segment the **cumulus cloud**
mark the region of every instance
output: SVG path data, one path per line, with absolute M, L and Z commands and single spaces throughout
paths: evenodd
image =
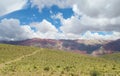
M 58 31 L 56 27 L 46 20 L 41 21 L 43 22 L 36 23 L 38 22 L 34 23 L 30 23 L 32 24 L 29 26 L 35 27 L 37 30 L 38 31 L 42 33 L 53 32 L 57 32 Z
M 120 38 L 120 33 L 118 32 L 113 32 L 113 33 L 108 35 L 106 34 L 107 35 L 102 35 L 98 33 L 93 33 L 89 31 L 82 35 L 80 34 L 69 33 L 59 32 L 58 31 L 51 23 L 46 20 L 41 21 L 43 22 L 36 23 L 32 23 L 29 25 L 20 25 L 20 21 L 16 19 L 3 19 L 0 23 L 0 40 L 22 40 L 32 38 L 38 38 L 53 39 L 116 39 Z M 38 30 L 36 31 L 35 31 L 32 29 L 31 28 L 32 27 L 34 27 Z
M 24 7 L 28 0 L 8 0 L 10 1 L 6 0 L 2 0 L 1 2 L 0 0 L 0 16 L 2 16 L 9 13 L 22 9 Z
M 30 0 L 32 4 L 32 6 L 37 6 L 38 7 L 40 11 L 45 7 L 49 7 L 48 8 L 54 5 L 56 5 L 60 7 L 61 8 L 71 7 L 70 3 L 71 5 L 73 1 L 71 0 Z
M 87 2 L 84 2 L 84 3 L 81 8 L 81 5 L 78 5 L 80 11 L 81 9 L 81 13 L 82 12 L 89 16 L 94 17 L 116 17 L 120 16 L 120 11 L 118 10 L 120 10 L 119 6 L 120 0 L 91 0 L 93 1 L 89 0 L 84 0 Z
M 39 9 L 40 10 L 41 10 L 45 7 L 50 7 L 54 5 L 56 5 L 61 8 L 67 8 L 76 7 L 73 5 L 76 5 L 80 11 L 80 12 L 92 17 L 115 17 L 120 16 L 120 11 L 118 10 L 120 10 L 119 6 L 120 0 L 91 0 L 93 1 L 89 0 L 74 0 L 76 1 L 72 0 L 51 0 L 53 1 L 49 0 L 31 0 L 31 1 L 33 5 L 33 6 L 37 6 Z
M 40 9 L 38 10 L 42 10 L 45 7 L 50 7 L 54 5 L 56 5 L 61 8 L 72 8 L 75 14 L 75 15 L 70 18 L 66 19 L 62 18 L 64 17 L 59 17 L 62 15 L 56 15 L 56 17 L 58 17 L 61 21 L 62 27 L 60 27 L 63 32 L 66 33 L 72 33 L 77 34 L 82 33 L 88 31 L 115 31 L 120 32 L 119 27 L 120 29 L 120 13 L 119 9 L 120 10 L 119 6 L 120 0 L 91 0 L 93 1 L 89 0 L 74 0 L 76 1 L 72 0 L 44 0 L 46 1 L 42 0 L 31 0 L 31 1 L 33 5 L 33 6 L 37 6 Z
M 84 15 L 80 18 L 77 16 L 73 16 L 70 18 L 66 19 L 60 18 L 62 23 L 62 26 L 60 27 L 63 32 L 67 33 L 71 33 L 78 34 L 83 33 L 87 31 L 91 31 L 94 32 L 97 31 L 95 32 L 102 31 L 108 31 L 106 32 L 115 31 L 120 32 L 119 27 L 120 29 L 120 22 L 117 20 L 120 20 L 120 17 L 116 18 L 108 19 L 110 18 L 92 18 L 88 16 Z
M 42 22 L 34 22 L 29 25 L 37 30 L 36 31 L 35 33 L 36 33 L 38 38 L 51 39 L 57 39 L 60 34 L 59 33 L 57 28 L 49 22 L 48 21 L 44 19 Z
M 49 22 L 46 20 L 41 21 L 43 22 L 36 23 L 32 23 L 29 25 L 20 25 L 20 21 L 17 19 L 3 19 L 2 21 L 1 19 L 0 25 L 1 29 L 0 27 L 0 40 L 21 40 L 33 38 L 40 38 L 53 39 L 57 39 L 59 34 L 57 29 Z M 37 31 L 36 31 L 30 27 L 33 27 L 37 29 Z
M 31 30 L 30 26 L 26 25 L 22 26 L 20 26 L 20 24 L 19 20 L 15 19 L 3 19 L 0 23 L 0 28 L 1 26 L 0 31 L 0 40 L 21 40 L 29 38 L 35 37 L 35 32 L 34 34 L 33 30 Z
M 96 32 L 97 33 L 93 33 L 89 31 L 88 31 L 83 35 L 82 34 L 81 39 L 94 39 L 92 40 L 97 39 L 110 40 L 115 40 L 120 38 L 120 32 L 113 32 L 110 34 L 103 35 Z

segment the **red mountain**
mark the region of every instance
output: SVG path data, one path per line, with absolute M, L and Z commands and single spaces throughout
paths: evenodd
M 30 39 L 19 41 L 0 41 L 0 43 L 3 43 L 16 45 L 31 46 L 33 46 L 45 48 L 50 48 L 64 50 L 69 51 L 73 51 L 78 53 L 87 54 L 99 55 L 104 54 L 112 53 L 118 51 L 120 51 L 120 39 L 115 41 L 103 40 L 66 40 L 62 39 L 62 40 L 49 39 L 45 39 L 33 38 L 34 39 Z

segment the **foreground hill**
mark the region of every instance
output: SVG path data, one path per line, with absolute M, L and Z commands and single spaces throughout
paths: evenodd
M 120 63 L 120 53 L 115 53 L 113 54 L 109 54 L 101 56 L 102 58 L 115 62 Z
M 20 46 L 8 45 L 4 44 L 0 44 L 0 63 L 5 63 L 3 62 L 9 61 L 24 55 L 29 54 L 35 51 L 37 48 L 31 47 Z
M 71 52 L 65 51 L 60 51 L 49 49 L 38 48 L 28 47 L 20 46 L 6 45 L 0 44 L 0 76 L 120 76 L 120 66 L 119 62 L 115 62 L 108 58 L 106 58 L 110 56 L 100 57 L 94 57 L 87 55 L 83 55 Z M 115 57 L 117 55 L 114 55 L 114 59 Z M 120 55 L 119 53 L 118 55 Z M 111 55 L 112 57 L 112 54 Z M 119 61 L 119 58 L 118 59 Z

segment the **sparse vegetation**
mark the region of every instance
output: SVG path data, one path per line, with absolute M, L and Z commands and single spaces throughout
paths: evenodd
M 37 48 L 32 47 L 20 46 L 8 45 L 4 44 L 0 44 L 0 63 L 3 63 L 7 61 L 12 60 L 16 58 L 24 55 L 29 54 L 35 51 Z
M 115 62 L 110 58 L 106 58 L 110 56 L 94 57 L 86 55 L 83 55 L 71 52 L 61 51 L 54 50 L 48 49 L 42 49 L 42 50 L 38 48 L 29 47 L 19 46 L 5 45 L 1 44 L 0 47 L 0 63 L 2 64 L 11 60 L 13 60 L 21 56 L 29 54 L 35 52 L 36 50 L 40 50 L 40 51 L 30 56 L 27 56 L 22 59 L 18 61 L 13 62 L 6 65 L 5 66 L 5 67 L 0 68 L 0 76 L 35 76 L 120 76 L 120 65 L 118 61 L 116 61 L 120 59 L 118 58 Z M 117 58 L 120 54 L 116 54 L 118 55 Z M 114 57 L 116 56 L 115 54 Z

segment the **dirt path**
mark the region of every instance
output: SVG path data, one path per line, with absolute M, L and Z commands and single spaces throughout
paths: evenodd
M 24 55 L 13 60 L 7 61 L 9 62 L 1 63 L 0 65 L 0 69 L 4 67 L 8 64 L 12 64 L 11 63 L 19 61 L 26 57 L 28 57 L 34 55 L 42 50 L 42 48 L 39 50 L 37 50 L 29 54 L 25 55 Z

